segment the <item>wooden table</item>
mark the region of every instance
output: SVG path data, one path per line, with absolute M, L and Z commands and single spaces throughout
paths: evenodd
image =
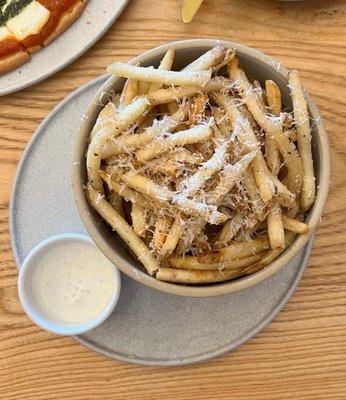
M 175 0 L 131 0 L 121 18 L 96 45 L 72 65 L 48 80 L 21 92 L 0 98 L 0 262 L 0 398 L 8 400 L 89 399 L 257 399 L 314 399 L 346 399 L 346 276 L 345 261 L 346 239 L 346 170 L 345 98 L 346 90 L 346 2 L 334 0 L 309 1 L 298 3 L 283 3 L 272 0 L 208 0 L 191 25 L 184 25 L 179 18 L 179 2 Z M 22 310 L 17 295 L 17 271 L 11 251 L 8 223 L 8 209 L 13 178 L 17 164 L 28 141 L 43 118 L 70 92 L 104 72 L 106 66 L 113 60 L 128 60 L 141 52 L 168 41 L 201 37 L 233 40 L 256 48 L 282 61 L 286 67 L 300 69 L 303 82 L 316 102 L 324 118 L 331 143 L 334 170 L 328 205 L 318 230 L 310 262 L 299 289 L 277 318 L 256 337 L 234 352 L 202 364 L 178 368 L 149 368 L 130 365 L 108 359 L 85 348 L 70 338 L 62 338 L 43 331 L 31 323 Z

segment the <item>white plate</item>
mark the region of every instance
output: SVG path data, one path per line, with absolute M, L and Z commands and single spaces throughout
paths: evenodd
M 109 318 L 101 325 L 88 333 L 76 337 L 81 343 L 96 351 L 111 357 L 129 362 L 148 365 L 180 365 L 205 360 L 233 349 L 252 337 L 276 316 L 292 295 L 302 276 L 311 250 L 312 238 L 305 248 L 288 264 L 276 274 L 263 282 L 245 290 L 232 294 L 211 298 L 198 299 L 171 295 L 149 288 L 122 274 L 122 291 L 116 308 Z M 86 232 L 77 211 L 72 192 L 71 181 L 72 156 L 76 138 L 83 114 L 96 92 L 105 81 L 106 77 L 100 77 L 76 91 L 56 107 L 40 126 L 27 148 L 18 168 L 10 206 L 10 224 L 13 253 L 19 268 L 26 256 L 36 244 L 50 236 L 63 232 Z
M 113 23 L 119 16 L 129 0 L 89 0 L 81 16 L 61 35 L 54 41 L 45 48 L 31 56 L 31 59 L 20 67 L 0 77 L 0 95 L 12 93 L 25 88 L 41 81 L 56 73 L 71 63 L 86 51 L 110 28 Z

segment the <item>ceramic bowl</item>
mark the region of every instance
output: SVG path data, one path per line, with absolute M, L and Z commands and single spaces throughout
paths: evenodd
M 119 299 L 121 288 L 121 277 L 118 269 L 114 268 L 111 263 L 106 259 L 112 271 L 112 276 L 114 289 L 104 308 L 94 316 L 82 322 L 70 322 L 57 317 L 55 313 L 48 308 L 42 306 L 35 296 L 34 285 L 34 275 L 40 261 L 47 253 L 51 255 L 54 254 L 58 258 L 60 253 L 51 253 L 62 247 L 59 246 L 73 243 L 84 246 L 88 246 L 94 253 L 99 253 L 99 250 L 87 235 L 72 233 L 62 233 L 50 237 L 41 242 L 30 251 L 21 266 L 18 281 L 18 292 L 21 303 L 26 313 L 32 321 L 42 328 L 52 333 L 63 335 L 75 335 L 84 333 L 95 328 L 104 322 L 114 310 Z
M 312 142 L 316 177 L 317 193 L 316 201 L 306 218 L 311 228 L 309 235 L 298 236 L 289 248 L 272 263 L 262 270 L 252 275 L 221 283 L 195 286 L 187 286 L 159 281 L 144 272 L 137 261 L 131 256 L 122 240 L 112 231 L 102 219 L 89 205 L 86 198 L 84 189 L 87 179 L 85 156 L 89 135 L 100 111 L 114 93 L 120 91 L 124 83 L 124 79 L 110 77 L 90 102 L 78 134 L 73 162 L 73 187 L 75 199 L 81 219 L 90 235 L 96 244 L 107 257 L 123 272 L 140 283 L 165 292 L 183 296 L 198 297 L 216 296 L 238 291 L 252 286 L 264 280 L 277 272 L 293 259 L 307 242 L 313 233 L 322 215 L 327 199 L 331 171 L 329 145 L 327 135 L 324 129 L 321 117 L 315 105 L 308 94 L 306 94 L 311 120 L 313 141 Z M 288 71 L 278 62 L 266 55 L 256 50 L 236 43 L 216 40 L 198 39 L 169 43 L 146 52 L 132 60 L 131 64 L 139 63 L 143 66 L 157 65 L 168 48 L 172 46 L 177 50 L 173 69 L 180 69 L 214 46 L 221 43 L 227 47 L 237 49 L 239 59 L 247 74 L 263 83 L 267 79 L 273 79 L 279 86 L 282 93 L 284 107 L 291 106 L 291 100 L 287 83 Z

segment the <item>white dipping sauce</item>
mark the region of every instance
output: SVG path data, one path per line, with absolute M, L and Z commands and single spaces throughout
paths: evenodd
M 71 323 L 81 323 L 89 321 L 99 314 L 108 305 L 114 290 L 114 265 L 96 248 L 91 243 L 73 242 L 62 242 L 49 249 L 39 260 L 32 275 L 32 291 L 37 303 L 41 307 L 43 312 L 58 320 Z

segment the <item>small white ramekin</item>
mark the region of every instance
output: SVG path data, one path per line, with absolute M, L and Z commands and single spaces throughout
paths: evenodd
M 107 319 L 114 309 L 118 301 L 121 289 L 121 278 L 119 270 L 114 266 L 113 270 L 114 288 L 112 295 L 109 300 L 106 307 L 95 317 L 83 323 L 65 323 L 62 321 L 57 321 L 53 316 L 51 319 L 46 310 L 43 311 L 34 296 L 32 288 L 33 277 L 33 273 L 39 258 L 47 251 L 53 247 L 64 242 L 79 242 L 91 246 L 96 252 L 100 251 L 93 242 L 90 237 L 82 234 L 68 233 L 64 233 L 53 236 L 43 241 L 33 248 L 24 261 L 20 269 L 18 281 L 18 291 L 20 300 L 25 312 L 33 322 L 42 328 L 50 332 L 61 335 L 75 335 L 84 333 L 91 330 L 99 325 Z

